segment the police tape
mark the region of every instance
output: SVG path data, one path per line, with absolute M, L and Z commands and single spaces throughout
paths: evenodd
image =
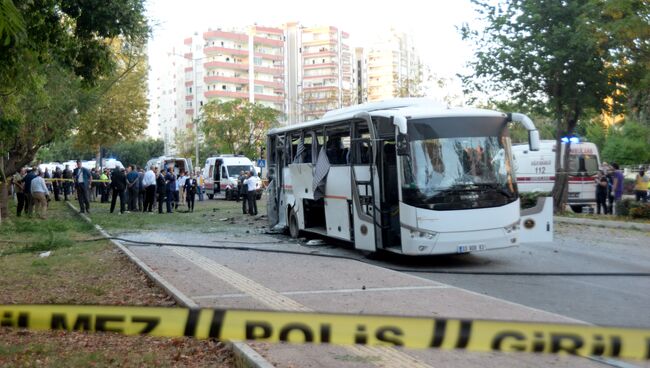
M 60 182 L 72 182 L 75 180 L 73 179 L 52 178 L 47 178 L 43 180 L 47 182 L 49 182 L 59 181 Z M 108 180 L 94 179 L 90 182 L 94 183 L 99 182 L 109 183 L 112 181 Z
M 1 305 L 0 310 L 0 326 L 22 328 L 33 330 L 103 331 L 132 335 L 147 335 L 165 337 L 215 338 L 224 341 L 239 341 L 246 340 L 308 344 L 395 346 L 417 349 L 460 349 L 475 352 L 488 352 L 493 351 L 562 354 L 644 360 L 650 360 L 650 329 L 593 326 L 589 325 L 488 320 L 454 319 L 374 315 L 365 315 L 270 311 L 174 308 L 154 307 L 47 305 Z

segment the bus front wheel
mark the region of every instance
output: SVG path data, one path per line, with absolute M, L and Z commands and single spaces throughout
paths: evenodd
M 213 194 L 209 194 L 207 195 L 210 200 L 211 200 L 215 197 L 214 196 Z
M 579 205 L 570 205 L 571 208 L 574 213 L 578 213 L 579 214 L 583 212 L 583 206 Z
M 298 224 L 297 217 L 293 210 L 291 212 L 290 210 L 289 221 L 289 234 L 293 239 L 297 239 L 299 236 L 299 229 Z

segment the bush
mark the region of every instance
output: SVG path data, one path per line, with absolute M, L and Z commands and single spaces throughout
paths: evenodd
M 547 192 L 527 192 L 525 193 L 519 193 L 520 199 L 520 205 L 521 209 L 525 209 L 534 207 L 535 206 L 537 202 L 537 198 L 542 197 L 546 197 L 551 196 L 551 193 Z
M 631 199 L 625 199 L 615 204 L 615 213 L 619 216 L 629 216 L 630 209 L 634 207 L 637 203 L 637 202 Z
M 629 212 L 629 216 L 636 219 L 650 219 L 650 204 L 642 203 L 641 205 L 641 203 L 637 206 L 630 208 Z

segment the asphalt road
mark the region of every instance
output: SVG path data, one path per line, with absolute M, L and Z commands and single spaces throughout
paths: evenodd
M 556 224 L 555 242 L 522 245 L 518 247 L 459 256 L 412 258 L 385 256 L 372 262 L 384 266 L 419 270 L 414 275 L 535 308 L 563 315 L 595 324 L 604 325 L 636 326 L 650 327 L 650 277 L 592 276 L 529 276 L 507 275 L 467 275 L 422 273 L 427 270 L 473 272 L 567 272 L 608 273 L 635 272 L 650 273 L 650 233 L 628 230 L 620 230 L 581 226 Z

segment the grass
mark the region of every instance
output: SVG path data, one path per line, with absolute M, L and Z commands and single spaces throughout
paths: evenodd
M 195 201 L 195 211 L 189 214 L 185 205 L 181 206 L 173 213 L 169 214 L 165 213 L 159 215 L 156 210 L 153 214 L 149 214 L 137 212 L 126 213 L 122 215 L 118 214 L 118 208 L 111 214 L 109 204 L 91 203 L 91 219 L 109 232 L 118 233 L 122 232 L 155 230 L 196 231 L 207 233 L 215 233 L 225 231 L 241 231 L 241 227 L 234 226 L 233 221 L 222 221 L 226 219 L 242 219 L 241 202 L 218 200 L 211 200 L 200 201 Z M 265 197 L 257 202 L 259 214 L 266 214 Z
M 164 291 L 154 286 L 146 276 L 108 241 L 83 241 L 100 238 L 98 233 L 63 203 L 51 201 L 47 220 L 26 217 L 3 219 L 0 229 L 0 304 L 94 304 L 171 306 L 175 304 Z M 37 332 L 0 328 L 0 367 L 106 367 L 129 366 L 147 367 L 170 366 L 230 366 L 232 359 L 228 350 L 219 342 L 184 339 L 166 339 L 143 336 L 124 336 L 113 334 L 91 334 L 61 331 Z M 40 252 L 52 251 L 48 257 L 39 257 Z
M 637 219 L 626 216 L 601 215 L 591 214 L 579 214 L 571 212 L 566 212 L 560 215 L 564 217 L 579 218 L 590 219 L 595 220 L 612 221 L 631 222 L 647 224 L 650 224 L 650 219 Z

